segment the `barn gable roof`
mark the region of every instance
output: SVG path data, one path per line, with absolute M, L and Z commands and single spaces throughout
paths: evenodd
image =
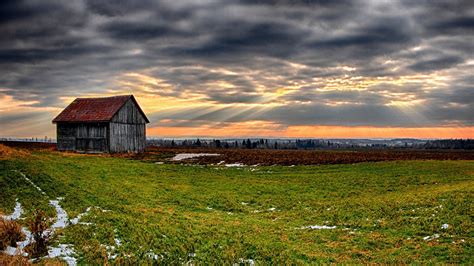
M 130 98 L 133 101 L 147 123 L 150 122 L 138 104 L 133 95 L 123 95 L 121 96 L 95 98 L 77 98 L 62 111 L 57 117 L 53 119 L 52 123 L 63 122 L 109 122 L 113 117 Z

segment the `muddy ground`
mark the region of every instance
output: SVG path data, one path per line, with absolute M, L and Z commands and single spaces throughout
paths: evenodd
M 178 148 L 148 147 L 145 153 L 137 154 L 130 154 L 95 155 L 93 156 L 101 156 L 128 157 L 132 159 L 157 162 L 176 163 L 216 164 L 221 163 L 241 163 L 247 165 L 304 165 L 337 164 L 401 160 L 474 160 L 474 151 L 454 150 L 443 150 L 377 149 L 331 150 L 275 150 L 253 149 L 223 149 L 197 148 Z M 2 144 L 12 147 L 33 150 L 55 150 L 55 143 L 9 142 L 0 142 Z M 170 161 L 173 156 L 180 153 L 216 153 L 220 156 L 206 156 L 174 162 Z

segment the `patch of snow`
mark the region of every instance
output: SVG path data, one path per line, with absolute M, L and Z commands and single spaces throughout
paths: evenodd
M 247 263 L 251 266 L 254 266 L 255 265 L 255 261 L 252 259 L 246 259 L 240 258 L 239 263 L 235 263 L 234 265 L 238 265 L 243 263 Z
M 148 250 L 150 251 L 145 254 L 148 258 L 155 260 L 163 259 L 163 256 L 159 254 L 155 254 L 152 250 Z
M 19 219 L 21 215 L 23 212 L 21 205 L 22 204 L 18 202 L 18 199 L 16 199 L 16 205 L 15 205 L 13 213 L 10 215 L 1 216 L 6 220 L 15 220 Z
M 22 227 L 21 230 L 22 232 L 25 236 L 25 240 L 17 242 L 17 247 L 15 248 L 16 247 L 7 246 L 3 253 L 14 256 L 15 255 L 21 255 L 26 256 L 29 254 L 23 251 L 23 250 L 26 246 L 30 244 L 32 240 L 32 235 L 30 231 L 25 227 Z M 18 202 L 18 199 L 16 199 L 16 204 L 14 210 L 14 211 L 11 215 L 1 216 L 6 220 L 12 220 L 10 221 L 16 220 L 20 218 L 23 211 L 22 206 L 21 208 L 21 203 Z
M 164 162 L 155 162 L 155 164 L 160 165 L 164 164 Z
M 226 163 L 225 162 L 225 161 L 220 161 L 220 162 L 216 164 L 219 165 Z
M 423 237 L 423 240 L 427 241 L 432 240 L 439 238 L 439 234 L 434 234 L 433 236 L 429 236 Z
M 49 247 L 48 250 L 48 258 L 59 258 L 65 261 L 69 266 L 73 266 L 77 265 L 77 259 L 73 257 L 75 254 L 74 249 L 73 251 L 73 246 L 68 244 L 61 244 L 57 247 Z
M 336 226 L 316 225 L 311 225 L 307 226 L 304 226 L 299 229 L 306 229 L 319 230 L 332 229 L 336 229 Z
M 171 160 L 174 161 L 179 161 L 187 159 L 195 158 L 205 156 L 218 156 L 221 154 L 209 153 L 182 153 L 174 156 Z
M 241 201 L 241 205 L 248 205 L 250 203 L 242 202 Z
M 7 246 L 3 252 L 8 255 L 13 256 L 17 256 L 15 255 L 21 254 L 21 250 L 17 247 L 17 248 L 11 246 Z
M 17 172 L 26 180 L 41 193 L 41 194 L 46 195 L 46 193 L 32 181 L 23 173 L 19 171 L 15 171 Z
M 100 210 L 100 211 L 104 213 L 109 212 L 111 212 L 111 210 L 105 209 L 103 209 L 99 207 L 94 207 L 96 208 Z
M 446 230 L 447 229 L 449 228 L 449 224 L 446 224 L 446 223 L 442 225 L 441 228 L 442 229 Z
M 81 218 L 89 213 L 91 209 L 91 207 L 88 207 L 85 212 L 79 214 L 74 218 L 70 220 L 70 223 L 74 225 L 79 223 Z M 88 224 L 86 223 L 80 223 L 83 224 Z
M 32 234 L 31 233 L 27 228 L 23 227 L 21 229 L 22 233 L 25 235 L 25 239 L 26 240 L 17 242 L 17 247 L 15 248 L 16 247 L 7 246 L 7 247 L 4 252 L 6 254 L 13 256 L 17 255 L 28 256 L 28 253 L 24 252 L 24 248 L 30 244 L 32 242 L 33 238 Z
M 196 253 L 190 253 L 189 252 L 188 257 L 196 257 Z
M 119 255 L 116 252 L 116 247 L 114 246 L 101 244 L 100 246 L 103 247 L 105 247 L 108 257 L 108 259 L 114 259 Z
M 274 207 L 270 208 L 269 207 L 268 211 L 275 211 L 277 209 Z
M 241 163 L 234 163 L 230 164 L 225 164 L 225 167 L 244 167 L 245 165 Z
M 53 230 L 59 228 L 64 228 L 67 226 L 68 222 L 68 216 L 65 210 L 59 205 L 59 201 L 63 199 L 62 198 L 58 198 L 55 200 L 50 200 L 49 204 L 56 208 L 56 221 L 51 227 Z

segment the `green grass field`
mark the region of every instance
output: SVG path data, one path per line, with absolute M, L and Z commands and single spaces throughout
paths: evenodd
M 474 179 L 474 161 L 402 161 L 340 165 L 284 167 L 280 166 L 235 168 L 166 164 L 161 165 L 123 158 L 75 155 L 65 155 L 55 152 L 35 152 L 30 156 L 0 160 L 0 211 L 6 214 L 12 213 L 17 198 L 26 212 L 22 217 L 29 217 L 35 208 L 43 209 L 53 218 L 56 211 L 47 202 L 60 196 L 65 198 L 60 202 L 71 218 L 93 207 L 80 221 L 92 223 L 71 225 L 58 232 L 55 243 L 73 244 L 79 263 L 101 264 L 106 261 L 136 263 L 183 263 L 191 261 L 200 264 L 217 263 L 250 263 L 250 258 L 257 264 L 297 264 L 326 262 L 347 263 L 383 263 L 440 262 L 474 264 L 472 226 Z M 47 194 L 43 195 L 22 177 L 18 171 L 22 172 Z M 325 225 L 334 229 L 310 229 L 306 226 Z M 448 229 L 442 229 L 443 224 L 448 224 Z

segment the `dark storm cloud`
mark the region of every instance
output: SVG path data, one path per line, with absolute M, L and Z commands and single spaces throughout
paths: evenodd
M 455 56 L 448 56 L 440 58 L 439 58 L 423 61 L 418 62 L 408 67 L 411 69 L 418 72 L 430 71 L 442 69 L 449 68 L 453 66 L 462 62 L 463 60 L 462 58 Z
M 192 95 L 209 105 L 218 104 L 231 106 L 218 109 L 189 112 L 180 110 L 156 115 L 156 119 L 172 119 L 188 123 L 220 121 L 235 122 L 257 119 L 273 121 L 283 124 L 397 125 L 406 126 L 437 124 L 459 121 L 472 126 L 472 79 L 474 46 L 473 23 L 474 5 L 472 1 L 337 1 L 320 0 L 194 1 L 124 1 L 85 0 L 81 1 L 0 1 L 0 88 L 9 89 L 3 93 L 22 101 L 38 101 L 36 107 L 63 106 L 62 97 L 75 97 L 84 94 L 99 94 L 109 91 L 138 90 L 136 84 L 143 85 L 139 93 L 184 99 Z M 392 103 L 409 99 L 424 103 L 413 108 L 411 116 Z M 424 79 L 393 85 L 390 81 L 408 75 L 425 75 Z M 382 79 L 378 84 L 369 83 L 361 90 L 351 78 Z M 157 81 L 145 83 L 138 77 L 123 77 L 128 72 L 141 73 Z M 233 104 L 266 104 L 279 104 L 263 111 L 261 106 L 248 109 Z M 431 74 L 445 75 L 444 81 L 430 83 Z M 293 88 L 290 92 L 279 95 L 276 90 Z M 117 81 L 128 81 L 127 86 Z
M 43 113 L 35 112 L 27 112 L 25 113 L 6 114 L 1 116 L 0 117 L 0 123 L 3 124 L 7 124 L 24 120 L 33 119 L 40 117 L 44 115 Z

